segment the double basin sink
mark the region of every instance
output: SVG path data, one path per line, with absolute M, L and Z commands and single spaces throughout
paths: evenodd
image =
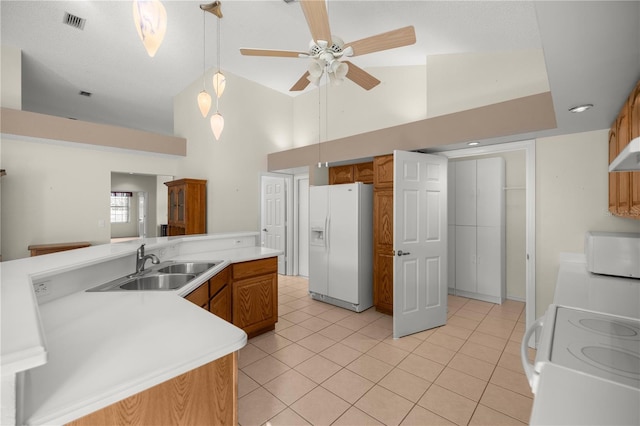
M 129 290 L 138 291 L 150 290 L 161 291 L 165 291 L 176 290 L 184 286 L 199 276 L 220 264 L 222 261 L 202 262 L 188 262 L 166 261 L 145 270 L 141 273 L 128 275 L 88 290 L 88 292 L 125 291 Z

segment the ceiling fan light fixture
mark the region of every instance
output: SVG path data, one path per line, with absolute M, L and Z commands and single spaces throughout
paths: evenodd
M 331 65 L 332 74 L 334 74 L 335 78 L 339 79 L 340 80 L 344 80 L 348 72 L 349 68 L 347 64 L 339 61 L 334 61 Z
M 308 71 L 311 77 L 315 79 L 319 79 L 322 75 L 324 71 L 324 64 L 322 60 L 314 60 L 309 63 Z M 310 79 L 310 81 L 312 81 L 313 82 L 314 81 Z
M 224 119 L 220 113 L 218 112 L 217 112 L 211 116 L 210 122 L 212 131 L 216 140 L 220 140 L 219 139 L 224 128 Z
M 142 1 L 144 0 L 135 0 L 133 3 L 133 17 L 137 32 L 146 50 L 150 57 L 154 57 L 164 38 L 167 27 L 167 14 L 164 5 L 158 0 Z
M 225 89 L 226 85 L 226 78 L 222 72 L 218 71 L 213 77 L 213 87 L 216 94 L 219 99 L 222 95 Z
M 198 105 L 203 118 L 206 118 L 209 112 L 211 107 L 212 99 L 211 97 L 206 90 L 202 90 L 199 94 L 197 98 Z

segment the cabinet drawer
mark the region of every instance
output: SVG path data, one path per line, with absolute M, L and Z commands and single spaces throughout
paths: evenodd
M 207 281 L 191 293 L 184 298 L 199 306 L 207 306 L 209 299 L 209 285 Z
M 263 275 L 271 273 L 277 273 L 277 257 L 272 257 L 270 258 L 257 260 L 233 264 L 233 279 L 236 280 L 254 276 Z
M 229 266 L 223 270 L 210 279 L 209 284 L 210 289 L 209 291 L 210 296 L 213 297 L 220 291 L 220 289 L 229 283 Z

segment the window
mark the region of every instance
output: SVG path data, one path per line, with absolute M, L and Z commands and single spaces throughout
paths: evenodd
M 110 209 L 111 223 L 130 223 L 130 200 L 132 196 L 132 192 L 111 192 L 110 201 Z

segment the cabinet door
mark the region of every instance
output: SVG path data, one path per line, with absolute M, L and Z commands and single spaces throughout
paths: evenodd
M 273 273 L 234 282 L 232 292 L 232 312 L 233 324 L 242 329 L 251 336 L 253 332 L 271 326 L 277 322 L 277 274 Z
M 609 172 L 609 192 L 608 196 L 609 202 L 609 211 L 614 214 L 617 214 L 618 184 L 619 172 Z M 617 130 L 615 125 L 609 130 L 609 164 L 615 159 L 618 154 L 617 135 Z
M 347 165 L 345 166 L 334 166 L 329 168 L 329 184 L 331 185 L 335 184 L 354 183 L 354 165 Z
M 476 226 L 500 226 L 503 220 L 504 210 L 505 163 L 503 158 L 499 157 L 477 160 L 476 167 Z
M 376 190 L 374 190 L 373 242 L 374 240 L 373 290 L 374 304 L 377 310 L 387 313 L 393 313 L 393 190 Z
M 456 225 L 463 225 L 472 226 L 476 225 L 476 161 L 474 160 L 456 162 L 455 176 L 456 184 L 455 200 L 456 202 L 456 212 L 455 221 Z
M 185 208 L 186 188 L 183 186 L 177 188 L 177 215 L 176 222 L 180 224 L 185 224 Z
M 456 255 L 456 243 L 455 232 L 456 226 L 450 223 L 448 226 L 448 286 L 449 290 L 454 290 L 456 280 L 455 276 L 456 262 L 455 263 Z
M 231 299 L 231 293 L 229 284 L 225 286 L 217 292 L 209 302 L 209 311 L 214 314 L 223 319 L 229 322 L 232 322 Z
M 381 156 L 374 158 L 374 185 L 376 189 L 381 188 L 393 188 L 393 179 L 394 175 L 393 162 L 393 154 L 389 155 Z
M 502 298 L 502 272 L 503 268 L 501 244 L 501 234 L 499 228 L 495 227 L 481 227 L 477 227 L 476 254 L 476 266 L 477 274 L 476 278 L 477 286 L 477 293 L 495 298 Z
M 630 212 L 630 188 L 631 172 L 617 172 L 618 176 L 617 212 L 627 216 Z M 628 104 L 626 104 L 621 111 L 617 123 L 617 132 L 618 154 L 629 142 L 630 130 L 629 123 Z
M 476 260 L 476 227 L 470 226 L 462 226 L 456 225 L 455 234 L 455 266 L 456 290 L 475 293 L 477 291 Z
M 177 199 L 177 195 L 176 191 L 174 187 L 170 187 L 168 190 L 169 201 L 168 221 L 170 225 L 177 220 L 177 208 L 178 204 Z
M 199 287 L 188 295 L 185 298 L 195 304 L 204 308 L 208 310 L 209 306 L 208 307 L 209 297 L 209 284 L 210 283 L 206 282 Z
M 374 177 L 373 166 L 373 162 L 369 162 L 365 163 L 359 163 L 354 165 L 354 182 L 361 182 L 369 184 L 373 184 Z

